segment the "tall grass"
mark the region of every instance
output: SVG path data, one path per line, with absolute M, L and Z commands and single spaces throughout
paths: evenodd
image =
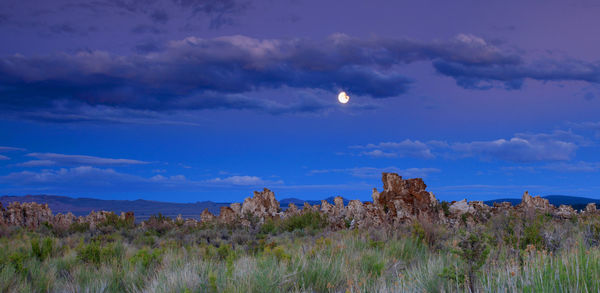
M 347 230 L 331 231 L 324 227 L 324 219 L 311 215 L 287 220 L 267 222 L 268 227 L 256 230 L 230 227 L 173 228 L 160 231 L 120 224 L 112 229 L 89 231 L 74 230 L 59 234 L 48 230 L 30 231 L 15 229 L 0 239 L 0 292 L 466 292 L 470 290 L 488 292 L 600 292 L 600 250 L 593 232 L 598 219 L 561 222 L 542 217 L 532 219 L 545 225 L 516 218 L 498 219 L 498 223 L 512 223 L 508 225 L 481 225 L 474 227 L 462 227 L 452 231 L 421 225 L 415 234 L 415 224 L 388 231 L 372 230 Z M 464 250 L 478 248 L 482 253 L 474 254 Z M 554 234 L 569 236 L 555 239 Z

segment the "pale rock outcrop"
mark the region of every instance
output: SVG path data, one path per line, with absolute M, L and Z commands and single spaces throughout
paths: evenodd
M 576 211 L 569 205 L 560 205 L 559 207 L 554 214 L 555 216 L 566 219 L 570 219 L 577 215 Z
M 543 198 L 539 196 L 531 197 L 533 196 L 529 195 L 528 191 L 525 191 L 522 197 L 522 201 L 518 206 L 517 204 L 517 208 L 522 209 L 531 209 L 539 211 L 545 211 L 549 212 L 553 210 L 554 210 L 554 206 L 550 204 L 548 200 Z
M 463 214 L 469 213 L 473 214 L 475 211 L 474 207 L 473 207 L 468 203 L 466 199 L 462 199 L 464 200 L 452 202 L 450 206 L 449 207 L 449 211 L 452 216 L 459 216 Z
M 52 222 L 54 226 L 60 227 L 65 229 L 70 227 L 71 225 L 77 221 L 77 217 L 70 212 L 66 214 L 63 214 L 60 213 L 54 216 L 53 222 Z
M 256 191 L 254 192 L 254 196 L 246 198 L 243 203 L 241 209 L 241 214 L 244 216 L 248 214 L 252 215 L 259 218 L 260 222 L 262 223 L 266 217 L 275 217 L 280 211 L 280 203 L 276 200 L 273 192 L 266 188 L 262 192 Z
M 12 202 L 6 209 L 2 211 L 2 218 L 4 219 L 4 223 L 11 225 L 33 228 L 37 228 L 42 224 L 46 222 L 51 223 L 53 219 L 52 213 L 47 204 L 38 204 L 34 202 L 18 203 L 20 202 Z
M 235 224 L 239 219 L 238 214 L 236 214 L 234 210 L 230 207 L 226 207 L 224 206 L 220 208 L 220 212 L 218 217 L 218 221 L 221 223 L 226 224 Z
M 594 214 L 598 211 L 595 203 L 588 203 L 586 206 L 585 211 L 584 209 L 585 214 Z
M 206 207 L 201 214 L 200 217 L 202 223 L 206 223 L 213 222 L 216 218 L 216 216 L 210 212 Z
M 291 203 L 287 206 L 289 207 L 284 211 L 283 216 L 285 218 L 295 215 L 297 215 L 301 212 L 300 211 L 297 206 L 293 203 Z
M 242 216 L 242 208 L 241 203 L 233 203 L 229 205 L 231 206 L 230 207 L 234 212 L 236 214 L 239 216 Z

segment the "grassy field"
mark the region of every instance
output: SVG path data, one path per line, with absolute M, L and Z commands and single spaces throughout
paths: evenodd
M 75 225 L 65 230 L 45 225 L 35 231 L 14 227 L 2 227 L 0 242 L 0 291 L 5 292 L 425 292 L 600 292 L 600 218 L 589 217 L 570 220 L 558 220 L 542 214 L 496 216 L 487 223 L 452 229 L 423 221 L 392 229 L 350 230 L 333 231 L 327 228 L 326 219 L 316 213 L 309 213 L 283 220 L 267 221 L 265 225 L 253 229 L 211 225 L 187 228 L 177 221 L 153 218 L 143 227 L 113 219 L 91 232 L 85 225 Z

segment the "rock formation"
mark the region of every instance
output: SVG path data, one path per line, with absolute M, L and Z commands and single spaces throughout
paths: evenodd
M 421 178 L 409 179 L 405 180 L 396 173 L 382 173 L 383 191 L 380 193 L 375 190 L 373 192 L 373 204 L 384 211 L 388 221 L 397 224 L 414 220 L 421 216 L 422 217 L 434 219 L 438 217 L 436 210 L 438 203 L 432 193 L 426 191 L 426 186 Z
M 200 214 L 201 223 L 217 223 L 229 225 L 239 225 L 255 227 L 270 218 L 284 218 L 309 212 L 318 212 L 326 216 L 331 228 L 338 229 L 351 228 L 386 227 L 395 226 L 417 220 L 453 226 L 458 225 L 469 225 L 479 222 L 486 222 L 493 214 L 526 213 L 546 213 L 558 219 L 570 219 L 577 216 L 578 212 L 568 205 L 562 205 L 557 208 L 550 204 L 548 200 L 538 196 L 532 197 L 527 191 L 523 194 L 521 203 L 514 207 L 509 202 L 495 203 L 492 208 L 480 201 L 470 201 L 464 200 L 452 202 L 448 205 L 439 203 L 431 192 L 426 191 L 426 186 L 421 178 L 405 179 L 394 173 L 382 173 L 383 190 L 379 192 L 375 187 L 372 193 L 373 202 L 363 202 L 359 200 L 351 200 L 345 207 L 343 197 L 334 197 L 334 205 L 324 200 L 319 204 L 312 206 L 306 202 L 301 210 L 295 204 L 290 204 L 286 210 L 282 212 L 273 192 L 266 188 L 261 192 L 255 191 L 252 197 L 246 198 L 242 204 L 236 203 L 222 207 L 217 217 L 206 209 Z M 103 211 L 94 211 L 86 216 L 76 217 L 71 213 L 53 215 L 46 204 L 14 202 L 4 209 L 0 203 L 0 225 L 12 225 L 35 229 L 46 223 L 65 230 L 75 223 L 88 223 L 91 230 L 108 219 L 114 219 L 115 215 L 111 212 Z M 199 221 L 177 217 L 177 225 L 187 227 L 196 227 Z M 121 213 L 118 219 L 133 224 L 135 219 L 133 212 Z M 595 205 L 591 202 L 581 214 L 586 215 L 600 214 Z M 167 228 L 173 225 L 171 220 L 165 220 L 165 223 L 152 223 L 159 225 L 165 224 Z
M 248 215 L 252 215 L 258 218 L 262 222 L 265 218 L 270 217 L 275 217 L 280 211 L 280 206 L 278 201 L 276 200 L 273 192 L 266 188 L 262 192 L 256 191 L 254 192 L 254 196 L 246 198 L 243 203 L 241 209 L 241 215 L 244 216 Z

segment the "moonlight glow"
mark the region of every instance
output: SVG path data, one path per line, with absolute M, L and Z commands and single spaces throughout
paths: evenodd
M 350 98 L 346 93 L 346 92 L 343 91 L 338 94 L 338 101 L 343 104 L 349 103 L 348 102 Z

